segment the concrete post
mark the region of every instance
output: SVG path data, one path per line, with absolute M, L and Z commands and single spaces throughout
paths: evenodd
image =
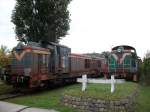
M 115 82 L 114 75 L 111 75 L 111 92 L 112 94 L 115 90 Z
M 82 91 L 85 91 L 87 87 L 87 75 L 82 75 Z

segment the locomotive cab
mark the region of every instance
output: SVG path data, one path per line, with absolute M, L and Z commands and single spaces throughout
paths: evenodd
M 26 45 L 20 43 L 14 48 L 12 52 L 13 56 L 12 69 L 12 81 L 13 85 L 24 87 L 25 86 L 29 86 L 30 88 L 35 87 L 42 86 L 46 84 L 48 80 L 52 80 L 56 78 L 57 77 L 62 77 L 64 76 L 60 74 L 68 74 L 69 70 L 69 57 L 68 57 L 71 52 L 71 49 L 65 46 L 60 45 L 55 43 L 47 43 L 45 47 L 42 47 L 42 44 L 33 42 L 31 42 Z
M 45 74 L 46 76 L 48 73 L 48 61 L 50 53 L 49 49 L 41 48 L 39 44 L 35 43 L 29 43 L 26 45 L 20 43 L 13 49 L 12 54 L 13 56 L 11 68 L 12 68 L 11 75 L 12 73 L 12 81 L 13 85 L 18 86 L 24 86 L 22 85 L 28 86 L 30 84 L 32 86 L 37 85 L 39 82 L 36 80 L 45 78 Z

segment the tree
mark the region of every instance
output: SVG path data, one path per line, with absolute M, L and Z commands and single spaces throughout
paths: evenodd
M 68 31 L 70 27 L 69 26 L 70 19 L 69 18 L 69 12 L 67 8 L 71 0 L 16 0 L 16 5 L 14 11 L 13 9 L 12 17 L 12 21 L 15 25 L 15 31 L 16 35 L 20 41 L 26 41 L 24 40 L 32 41 L 36 42 L 43 41 L 59 42 L 60 39 L 66 35 L 67 35 L 67 31 Z
M 144 78 L 142 80 L 146 85 L 150 85 L 150 58 L 144 58 L 142 66 L 142 76 L 143 74 L 142 78 Z
M 8 46 L 5 46 L 1 45 L 0 50 L 0 68 L 1 68 L 5 66 L 10 64 L 11 60 L 11 56 L 10 51 L 7 47 Z
M 140 72 L 141 78 L 140 78 L 142 83 L 145 85 L 150 85 L 150 57 L 149 56 L 150 52 L 148 51 L 145 56 L 143 60 L 143 62 L 140 67 Z
M 8 46 L 1 45 L 0 50 L 0 54 L 4 56 L 7 56 L 5 55 L 9 54 L 10 51 L 9 50 L 7 47 Z

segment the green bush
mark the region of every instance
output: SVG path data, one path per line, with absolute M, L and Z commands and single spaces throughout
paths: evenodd
M 150 85 L 150 58 L 144 58 L 143 62 L 140 67 L 140 71 L 141 77 L 140 79 L 142 84 L 146 85 Z

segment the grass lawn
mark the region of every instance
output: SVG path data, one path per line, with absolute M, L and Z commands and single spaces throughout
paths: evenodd
M 137 108 L 138 112 L 150 112 L 150 85 L 149 87 L 147 86 L 148 87 L 140 86 L 139 96 L 137 100 Z
M 77 110 L 64 106 L 60 103 L 61 96 L 65 93 L 65 94 L 80 95 L 91 96 L 101 98 L 110 98 L 112 99 L 125 97 L 132 93 L 135 88 L 136 88 L 137 84 L 129 82 L 122 84 L 117 84 L 116 90 L 114 94 L 111 94 L 110 91 L 110 84 L 88 84 L 88 89 L 87 91 L 82 93 L 81 90 L 81 84 L 71 85 L 73 86 L 67 86 L 60 88 L 59 88 L 52 90 L 47 91 L 38 93 L 36 94 L 29 95 L 21 97 L 15 98 L 6 101 L 19 104 L 26 105 L 34 107 L 38 107 L 42 108 L 53 109 L 57 110 L 61 112 L 77 112 Z
M 116 88 L 115 92 L 112 94 L 110 91 L 111 87 L 110 84 L 88 84 L 87 90 L 84 92 L 81 91 L 81 86 L 76 86 L 78 87 L 71 89 L 67 89 L 69 90 L 65 91 L 65 95 L 66 94 L 73 96 L 83 96 L 97 98 L 108 100 L 110 99 L 113 100 L 127 97 L 128 95 L 132 94 L 137 87 L 137 84 L 136 83 L 126 82 L 127 83 L 120 84 L 116 84 L 115 88 Z

